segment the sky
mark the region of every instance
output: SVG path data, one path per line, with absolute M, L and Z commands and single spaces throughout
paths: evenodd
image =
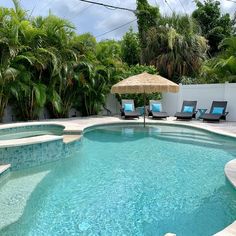
M 135 21 L 129 24 L 126 23 L 136 19 L 135 15 L 131 12 L 119 10 L 112 10 L 104 7 L 82 2 L 78 0 L 21 0 L 21 6 L 34 16 L 40 15 L 44 16 L 48 15 L 49 11 L 58 16 L 70 20 L 75 25 L 76 31 L 80 34 L 88 32 L 92 33 L 96 37 L 98 41 L 105 39 L 120 39 L 128 29 L 132 26 L 136 32 L 137 28 L 137 24 Z M 149 3 L 154 6 L 158 5 L 162 14 L 170 14 L 174 11 L 181 14 L 190 13 L 194 10 L 195 4 L 193 0 L 149 0 Z M 92 0 L 94 1 L 112 5 L 134 9 L 136 8 L 136 0 Z M 222 9 L 223 12 L 227 12 L 232 15 L 236 10 L 236 2 L 232 2 L 228 0 L 220 0 Z M 11 0 L 0 0 L 0 6 L 7 7 L 12 7 L 13 5 Z M 125 24 L 127 24 L 121 28 L 108 33 L 107 32 Z

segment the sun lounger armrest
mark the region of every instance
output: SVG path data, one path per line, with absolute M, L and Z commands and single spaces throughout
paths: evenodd
M 226 117 L 229 113 L 230 112 L 225 112 L 224 114 Z
M 122 108 L 121 107 L 120 112 L 124 112 L 124 108 Z

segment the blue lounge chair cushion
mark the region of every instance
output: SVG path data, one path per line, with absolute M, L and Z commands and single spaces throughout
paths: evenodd
M 133 110 L 133 104 L 124 104 L 124 111 L 127 112 L 132 112 Z
M 192 113 L 194 108 L 193 106 L 184 106 L 183 112 L 190 113 Z
M 152 104 L 152 112 L 161 112 L 162 109 L 161 104 L 157 103 L 158 104 Z
M 223 114 L 224 108 L 222 107 L 214 107 L 212 111 L 212 114 L 220 115 Z

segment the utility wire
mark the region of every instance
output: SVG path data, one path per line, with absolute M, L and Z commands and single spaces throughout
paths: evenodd
M 45 5 L 41 8 L 39 9 L 39 13 L 40 12 L 46 8 L 54 2 L 56 0 L 52 0 L 50 1 Z
M 184 6 L 181 0 L 178 0 L 182 7 L 185 13 L 186 15 L 187 13 L 186 8 Z
M 129 11 L 134 13 L 137 11 L 129 8 L 120 7 L 112 5 L 106 4 L 100 2 L 96 2 L 88 0 L 79 0 L 79 1 L 93 4 L 101 6 L 110 8 L 114 9 L 123 10 Z
M 31 18 L 36 7 L 36 4 L 35 4 L 30 13 L 29 17 Z
M 166 4 L 172 12 L 173 13 L 174 12 L 170 6 L 170 4 L 166 1 L 168 0 L 162 0 L 165 2 L 163 3 L 167 3 Z
M 117 27 L 113 29 L 103 33 L 96 36 L 95 37 L 97 38 L 105 35 L 112 32 L 124 27 L 138 20 L 136 19 L 135 19 L 131 21 Z
M 236 1 L 232 0 L 225 0 L 231 2 L 236 3 Z
M 83 3 L 81 2 L 79 3 L 73 4 L 72 8 L 73 10 L 76 6 L 77 7 Z M 67 15 L 64 15 L 63 18 L 67 18 Z M 74 18 L 74 16 L 71 17 Z M 73 13 L 73 15 L 74 15 L 74 14 Z
M 79 16 L 87 10 L 93 6 L 94 5 L 90 5 L 84 8 L 80 11 L 77 13 L 75 13 L 77 14 L 72 17 L 68 19 L 71 20 Z

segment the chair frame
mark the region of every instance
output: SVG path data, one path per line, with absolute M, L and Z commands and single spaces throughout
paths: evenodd
M 152 109 L 152 105 L 155 104 L 161 104 L 162 107 L 162 103 L 158 100 L 151 100 L 149 101 L 148 116 L 152 116 L 153 119 L 163 119 L 169 117 L 169 116 L 166 112 L 160 111 L 162 112 L 153 112 Z
M 219 122 L 221 120 L 225 120 L 226 122 L 226 118 L 229 113 L 230 112 L 226 112 L 227 105 L 227 101 L 213 101 L 211 105 L 210 111 L 209 113 L 205 113 L 202 117 L 203 121 L 214 121 Z M 220 107 L 224 108 L 223 113 L 218 115 L 219 114 L 212 114 L 214 107 Z
M 190 101 L 184 100 L 182 105 L 181 112 L 177 112 L 175 115 L 176 118 L 182 120 L 190 120 L 194 118 L 195 120 L 196 116 L 196 115 L 198 111 L 196 109 L 197 105 L 197 101 Z M 184 112 L 184 107 L 187 106 L 193 106 L 194 110 L 193 108 L 193 112 L 188 114 L 187 112 Z
M 139 115 L 135 108 L 134 101 L 135 100 L 129 99 L 122 99 L 122 103 L 121 106 L 122 106 L 120 110 L 121 114 L 121 117 L 125 117 L 125 119 L 128 118 L 139 118 Z M 124 105 L 127 104 L 132 104 L 134 109 L 132 112 L 125 112 L 124 109 Z

